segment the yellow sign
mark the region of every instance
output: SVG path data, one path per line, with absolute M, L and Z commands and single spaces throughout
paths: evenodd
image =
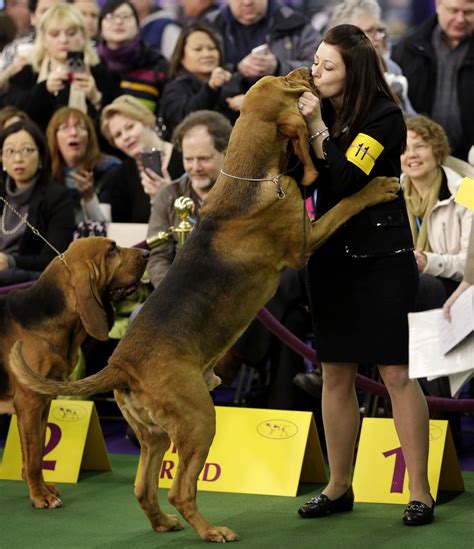
M 408 481 L 408 475 L 403 454 L 395 428 L 393 419 L 377 418 L 365 418 L 363 421 L 354 472 L 353 485 L 356 502 L 407 504 L 409 500 Z M 444 420 L 430 420 L 430 430 L 428 475 L 432 497 L 436 500 L 438 490 L 464 491 L 464 484 L 452 438 L 448 422 Z
M 359 167 L 365 174 L 369 175 L 374 166 L 376 160 L 380 155 L 384 148 L 379 142 L 370 136 L 363 133 L 359 133 L 347 150 L 345 154 L 347 160 Z
M 455 202 L 471 210 L 474 210 L 474 179 L 465 176 L 461 182 L 455 197 Z
M 216 434 L 207 459 L 199 478 L 198 490 L 269 495 L 296 496 L 299 482 L 327 483 L 327 475 L 314 419 L 311 412 L 307 412 L 225 407 L 216 407 Z M 175 476 L 179 460 L 176 448 L 171 444 L 164 457 L 159 478 L 159 487 L 169 488 Z
M 52 400 L 48 419 L 42 469 L 45 481 L 53 482 L 77 483 L 80 469 L 101 470 L 110 470 L 111 468 L 103 436 L 94 403 L 90 401 Z M 0 479 L 22 480 L 22 470 L 21 449 L 16 415 L 12 417 L 3 455 L 2 464 L 0 468 Z

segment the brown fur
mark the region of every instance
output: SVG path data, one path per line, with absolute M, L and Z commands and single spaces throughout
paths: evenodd
M 79 347 L 88 334 L 100 340 L 106 340 L 113 320 L 113 311 L 109 301 L 109 294 L 120 296 L 130 291 L 138 284 L 145 267 L 148 253 L 137 249 L 117 248 L 114 242 L 105 238 L 95 237 L 73 241 L 64 255 L 64 262 L 57 258 L 52 261 L 31 289 L 13 292 L 1 301 L 0 372 L 3 390 L 0 396 L 0 412 L 17 413 L 23 457 L 23 474 L 28 486 L 31 501 L 35 508 L 59 507 L 62 503 L 54 486 L 44 484 L 42 473 L 42 461 L 46 424 L 51 396 L 39 395 L 17 381 L 10 369 L 9 353 L 16 340 L 21 342 L 24 355 L 32 370 L 42 378 L 65 380 L 75 367 L 79 354 Z
M 163 456 L 171 437 L 179 453 L 179 465 L 168 499 L 204 540 L 221 542 L 238 540 L 238 536 L 228 528 L 212 525 L 199 511 L 196 504 L 196 483 L 215 433 L 215 412 L 209 393 L 220 381 L 213 373 L 214 363 L 235 341 L 276 290 L 282 270 L 287 267 L 301 268 L 315 248 L 324 243 L 343 223 L 369 205 L 394 199 L 400 186 L 395 179 L 379 178 L 355 195 L 343 200 L 313 225 L 307 220 L 300 191 L 293 179 L 287 175 L 280 179 L 287 198 L 279 200 L 273 181 L 256 182 L 237 180 L 221 175 L 206 200 L 201 212 L 202 219 L 178 254 L 167 275 L 150 297 L 102 372 L 74 383 L 56 383 L 31 374 L 17 345 L 12 354 L 12 363 L 20 380 L 42 393 L 83 394 L 114 389 L 117 402 L 141 443 L 142 469 L 135 489 L 136 497 L 156 532 L 181 529 L 177 517 L 163 513 L 156 498 L 158 474 Z M 298 96 L 311 88 L 308 71 L 298 70 L 285 77 L 265 77 L 247 93 L 240 116 L 232 133 L 223 171 L 236 176 L 252 178 L 271 178 L 285 171 L 292 144 L 304 167 L 303 184 L 312 181 L 317 174 L 308 152 L 308 135 L 305 123 L 297 108 Z

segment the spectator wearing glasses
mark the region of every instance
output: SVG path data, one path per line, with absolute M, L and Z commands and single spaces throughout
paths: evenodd
M 0 197 L 4 198 L 22 217 L 26 216 L 27 222 L 36 228 L 43 237 L 59 252 L 63 252 L 72 240 L 74 225 L 73 205 L 68 192 L 65 188 L 51 181 L 49 157 L 45 140 L 39 128 L 31 121 L 19 121 L 5 128 L 0 134 L 1 161 L 2 167 L 0 174 Z M 36 279 L 57 253 L 41 238 L 34 234 L 31 230 L 4 202 L 0 200 L 0 287 Z
M 448 137 L 453 156 L 466 160 L 470 149 L 474 142 L 474 114 L 472 94 L 474 87 L 474 0 L 436 0 L 436 15 L 426 21 L 398 43 L 393 52 L 393 58 L 401 67 L 408 80 L 409 86 L 408 95 L 415 109 L 421 114 L 427 115 L 444 129 Z
M 122 92 L 135 97 L 154 113 L 160 101 L 168 70 L 168 62 L 158 49 L 144 42 L 140 35 L 138 14 L 133 4 L 127 0 L 107 0 L 102 8 L 99 21 L 101 36 L 99 47 L 99 54 L 109 67 L 120 75 Z
M 77 109 L 67 107 L 63 107 L 56 111 L 48 125 L 46 133 L 49 150 L 51 155 L 52 177 L 54 181 L 66 187 L 69 191 L 74 203 L 76 224 L 85 221 L 97 221 L 101 222 L 110 221 L 110 217 L 107 213 L 108 208 L 101 207 L 101 194 L 105 177 L 109 170 L 121 163 L 119 159 L 101 152 L 93 123 L 89 116 Z
M 413 116 L 417 114 L 410 102 L 408 95 L 408 83 L 399 65 L 393 61 L 390 57 L 387 45 L 387 28 L 381 20 L 382 10 L 377 0 L 346 0 L 335 7 L 328 25 L 328 29 L 341 24 L 352 24 L 362 29 L 371 42 L 380 58 L 384 72 L 384 75 L 392 90 L 399 99 L 405 116 Z

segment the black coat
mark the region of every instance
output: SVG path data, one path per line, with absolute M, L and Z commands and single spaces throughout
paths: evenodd
M 65 187 L 52 182 L 45 183 L 38 179 L 31 195 L 27 219 L 59 252 L 64 252 L 73 239 L 73 232 L 75 227 L 74 208 L 68 191 Z M 56 255 L 55 251 L 46 244 L 42 239 L 27 228 L 21 239 L 19 253 L 13 254 L 16 264 L 16 268 L 34 271 L 42 271 Z M 6 197 L 5 182 L 0 181 L 0 196 Z M 3 211 L 4 203 L 0 201 L 0 215 Z
M 10 79 L 8 90 L 1 100 L 4 105 L 14 105 L 23 110 L 44 130 L 47 126 L 52 115 L 58 108 L 68 105 L 70 87 L 69 83 L 56 95 L 49 93 L 46 87 L 46 82 L 37 83 L 38 73 L 34 72 L 31 65 L 27 65 Z M 120 79 L 117 74 L 111 71 L 101 62 L 91 68 L 91 72 L 96 82 L 97 88 L 102 94 L 102 106 L 108 105 L 116 97 L 121 94 L 120 85 Z M 99 112 L 87 101 L 88 113 L 98 126 Z
M 225 115 L 233 123 L 238 115 L 226 107 L 221 97 L 221 90 L 213 90 L 207 83 L 202 81 L 187 71 L 183 71 L 178 74 L 176 78 L 167 83 L 161 100 L 160 113 L 167 128 L 166 132 L 167 138 L 171 137 L 173 131 L 178 124 L 190 113 L 202 109 L 218 111 Z
M 317 183 L 317 193 L 316 211 L 318 216 L 326 212 L 343 198 L 357 192 L 376 176 L 399 177 L 401 172 L 400 165 L 400 155 L 406 139 L 406 130 L 402 112 L 396 104 L 381 96 L 376 101 L 365 120 L 358 128 L 350 130 L 347 141 L 349 145 L 362 133 L 382 144 L 384 148 L 367 174 L 357 165 L 347 159 L 346 154 L 356 160 L 364 157 L 364 149 L 358 152 L 356 147 L 343 147 L 329 138 L 323 142 L 327 161 L 317 161 L 317 166 L 320 173 Z M 358 257 L 389 256 L 401 251 L 411 250 L 413 246 L 403 194 L 401 192 L 394 201 L 367 208 L 349 220 L 317 253 L 325 253 Z M 363 138 L 355 140 L 356 144 L 365 140 Z M 369 149 L 368 154 L 373 153 L 373 149 Z
M 436 69 L 437 60 L 431 43 L 433 31 L 438 23 L 436 16 L 426 21 L 398 44 L 392 52 L 392 58 L 399 64 L 408 80 L 408 96 L 415 110 L 421 114 L 431 116 L 436 86 Z M 474 34 L 471 33 L 468 52 L 459 70 L 457 78 L 457 88 L 463 135 L 462 139 L 463 147 L 453 152 L 454 155 L 466 159 L 469 149 L 474 143 L 474 110 L 473 105 L 474 77 Z

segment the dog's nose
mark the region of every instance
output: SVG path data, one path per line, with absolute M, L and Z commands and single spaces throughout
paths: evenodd
M 150 251 L 145 249 L 141 251 L 143 259 L 148 259 L 150 255 Z

